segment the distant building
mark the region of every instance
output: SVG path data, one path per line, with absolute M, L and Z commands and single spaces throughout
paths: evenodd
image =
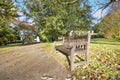
M 33 40 L 36 40 L 36 42 L 40 42 L 40 40 L 38 36 Z

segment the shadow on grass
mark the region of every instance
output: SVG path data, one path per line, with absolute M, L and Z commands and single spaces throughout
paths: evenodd
M 115 42 L 97 42 L 91 41 L 92 44 L 102 44 L 111 45 L 115 45 L 120 46 L 120 43 L 115 43 L 117 42 L 113 43 Z

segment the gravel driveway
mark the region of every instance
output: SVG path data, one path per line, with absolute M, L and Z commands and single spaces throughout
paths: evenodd
M 61 65 L 53 58 L 50 55 L 50 54 L 45 53 L 40 45 L 41 44 L 35 44 L 33 45 L 21 46 L 10 48 L 9 50 L 3 51 L 0 52 L 0 80 L 65 80 L 67 76 L 67 70 Z

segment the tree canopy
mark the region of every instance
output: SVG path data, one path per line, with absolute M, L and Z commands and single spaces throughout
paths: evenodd
M 33 36 L 39 36 L 40 39 L 47 41 L 53 41 L 64 35 L 68 32 L 72 30 L 76 31 L 77 30 L 89 30 L 89 28 L 91 24 L 92 17 L 91 14 L 91 6 L 89 5 L 90 1 L 91 0 L 22 0 L 22 2 L 18 0 L 0 0 L 0 39 L 0 45 L 5 44 L 8 42 L 9 42 L 13 41 L 19 37 L 21 32 Z M 15 28 L 11 27 L 11 23 L 16 23 L 15 20 L 19 13 L 22 13 L 25 17 L 26 15 L 26 20 L 32 19 L 31 20 L 33 21 L 32 25 L 23 21 L 20 22 L 20 24 L 15 24 Z M 107 0 L 105 4 L 103 3 L 97 5 L 102 5 L 101 8 L 103 10 L 110 6 L 112 6 L 112 9 L 116 9 L 115 8 L 113 5 L 118 3 L 119 5 L 120 0 Z M 17 2 L 22 6 L 20 7 L 16 5 Z M 101 21 L 104 22 L 105 18 Z M 114 16 L 116 15 L 111 15 Z M 95 2 L 94 4 L 96 4 Z M 108 28 L 107 26 L 106 28 Z
M 56 0 L 33 0 L 35 1 L 31 0 L 24 0 L 24 2 L 28 1 L 29 2 L 25 3 L 27 10 L 28 11 L 24 10 L 24 13 L 26 13 L 26 15 L 32 18 L 35 23 L 36 27 L 36 29 L 39 33 L 40 38 L 41 38 L 48 41 L 53 41 L 59 37 L 63 35 L 67 32 L 71 30 L 88 30 L 89 27 L 91 22 L 91 16 L 89 15 L 90 11 L 90 7 L 87 3 L 83 3 L 83 1 L 79 0 L 70 1 L 72 0 L 64 1 L 58 0 L 54 1 Z
M 120 40 L 120 31 L 119 33 L 120 27 L 119 23 L 120 19 L 120 15 L 119 17 L 120 13 L 120 8 L 119 10 L 120 5 L 118 4 L 119 2 L 118 0 L 118 3 L 116 3 L 112 4 L 112 8 L 111 9 L 106 16 L 102 19 L 101 18 L 101 22 L 97 24 L 94 28 L 95 32 L 97 32 L 103 35 L 105 36 L 103 37 L 115 39 L 117 40 Z
M 5 44 L 10 41 L 14 40 L 16 38 L 16 34 L 15 36 L 13 29 L 10 27 L 11 21 L 11 19 L 16 16 L 17 10 L 15 6 L 13 4 L 12 0 L 0 0 L 0 45 Z

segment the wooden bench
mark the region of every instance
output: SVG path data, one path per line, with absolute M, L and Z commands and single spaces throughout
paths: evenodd
M 55 49 L 61 52 L 65 55 L 66 55 L 67 58 L 70 66 L 71 71 L 74 70 L 74 69 L 76 66 L 84 64 L 88 64 L 89 62 L 88 56 L 89 56 L 90 41 L 91 35 L 89 31 L 87 34 L 88 35 L 73 37 L 64 37 L 63 40 L 63 44 L 61 45 L 55 46 Z M 75 56 L 79 54 L 80 53 L 84 53 L 85 55 L 85 60 L 81 62 L 81 60 L 79 63 L 75 63 Z

